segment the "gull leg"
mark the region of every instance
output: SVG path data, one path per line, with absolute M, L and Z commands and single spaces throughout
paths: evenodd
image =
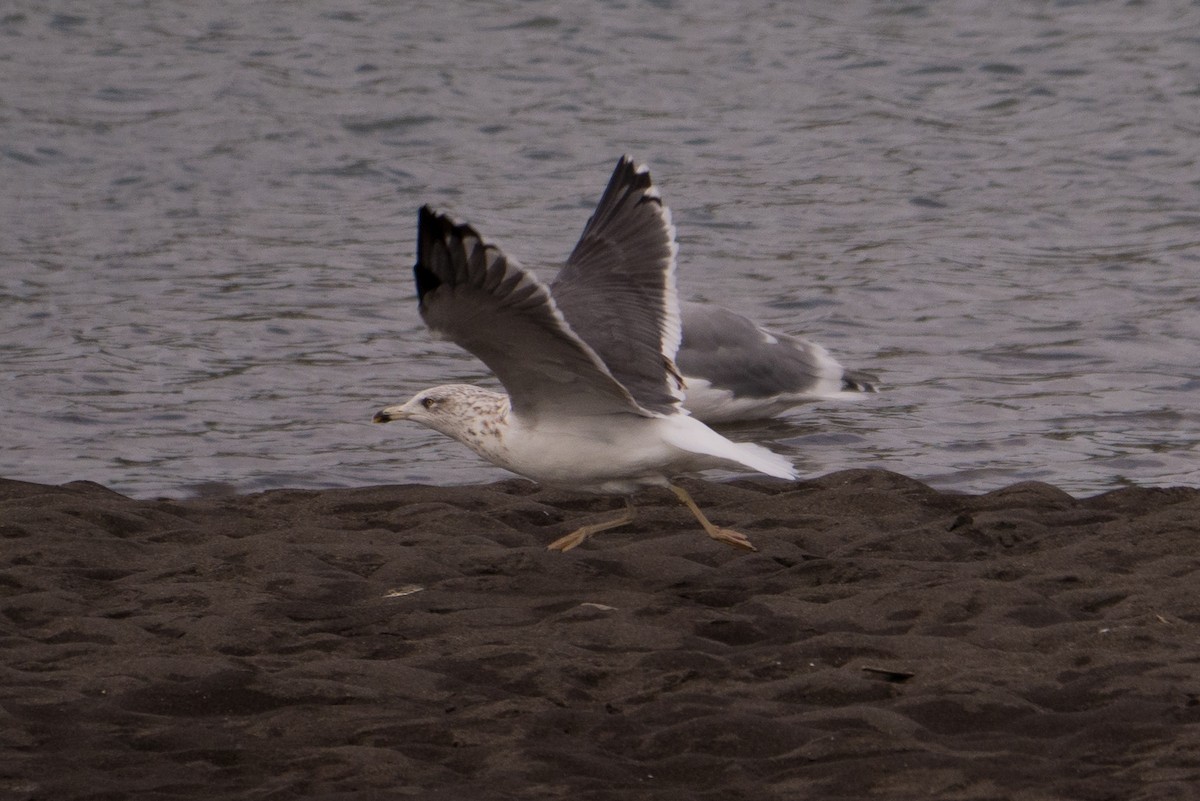
M 676 485 L 668 485 L 680 501 L 684 503 L 700 523 L 711 538 L 736 547 L 752 551 L 757 551 L 746 536 L 736 531 L 717 527 L 706 518 L 689 494 L 683 488 Z
M 620 517 L 601 523 L 586 525 L 567 535 L 558 539 L 547 546 L 547 550 L 567 551 L 579 545 L 595 534 L 633 522 L 636 516 L 636 511 L 631 498 L 625 497 L 626 508 Z

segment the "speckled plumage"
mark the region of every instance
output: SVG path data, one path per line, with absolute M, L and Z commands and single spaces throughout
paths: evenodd
M 404 405 L 381 410 L 376 416 L 375 422 L 387 422 L 393 419 L 406 419 L 421 423 L 464 444 L 480 455 L 494 462 L 503 449 L 504 436 L 508 428 L 510 405 L 508 395 L 469 385 L 444 385 L 423 391 Z

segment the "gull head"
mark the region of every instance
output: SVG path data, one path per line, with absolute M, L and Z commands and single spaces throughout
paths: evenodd
M 509 401 L 506 395 L 470 385 L 444 385 L 423 390 L 405 403 L 385 407 L 374 414 L 373 422 L 384 423 L 396 420 L 409 420 L 420 423 L 441 433 L 463 442 L 476 440 L 485 435 L 498 435 L 500 428 L 507 423 Z

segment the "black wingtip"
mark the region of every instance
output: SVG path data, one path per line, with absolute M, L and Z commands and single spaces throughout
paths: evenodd
M 621 156 L 611 177 L 609 187 L 614 189 L 618 186 L 628 186 L 637 190 L 646 190 L 652 186 L 652 181 L 648 167 L 635 161 L 630 155 L 626 154 Z
M 414 276 L 416 284 L 419 303 L 423 303 L 426 295 L 431 292 L 437 289 L 442 283 L 432 271 L 425 267 L 419 260 L 413 267 Z
M 876 393 L 879 391 L 877 385 L 878 379 L 871 375 L 859 372 L 845 372 L 842 378 L 842 391 L 869 393 Z
M 427 294 L 437 289 L 442 283 L 435 273 L 427 266 L 432 243 L 443 236 L 442 232 L 447 225 L 453 225 L 446 217 L 437 213 L 429 205 L 422 205 L 418 215 L 418 235 L 417 258 L 413 268 L 419 303 L 423 301 Z

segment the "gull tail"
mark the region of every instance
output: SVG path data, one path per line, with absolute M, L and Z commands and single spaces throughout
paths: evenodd
M 790 461 L 762 446 L 750 443 L 736 443 L 726 438 L 698 420 L 689 416 L 680 415 L 669 418 L 674 425 L 662 433 L 664 440 L 669 444 L 686 452 L 705 455 L 725 464 L 720 466 L 736 469 L 737 466 L 751 469 L 776 478 L 797 479 L 796 471 Z
M 729 442 L 738 449 L 739 454 L 735 461 L 760 472 L 778 478 L 793 480 L 797 478 L 794 467 L 787 459 L 763 446 L 751 443 L 737 443 Z

